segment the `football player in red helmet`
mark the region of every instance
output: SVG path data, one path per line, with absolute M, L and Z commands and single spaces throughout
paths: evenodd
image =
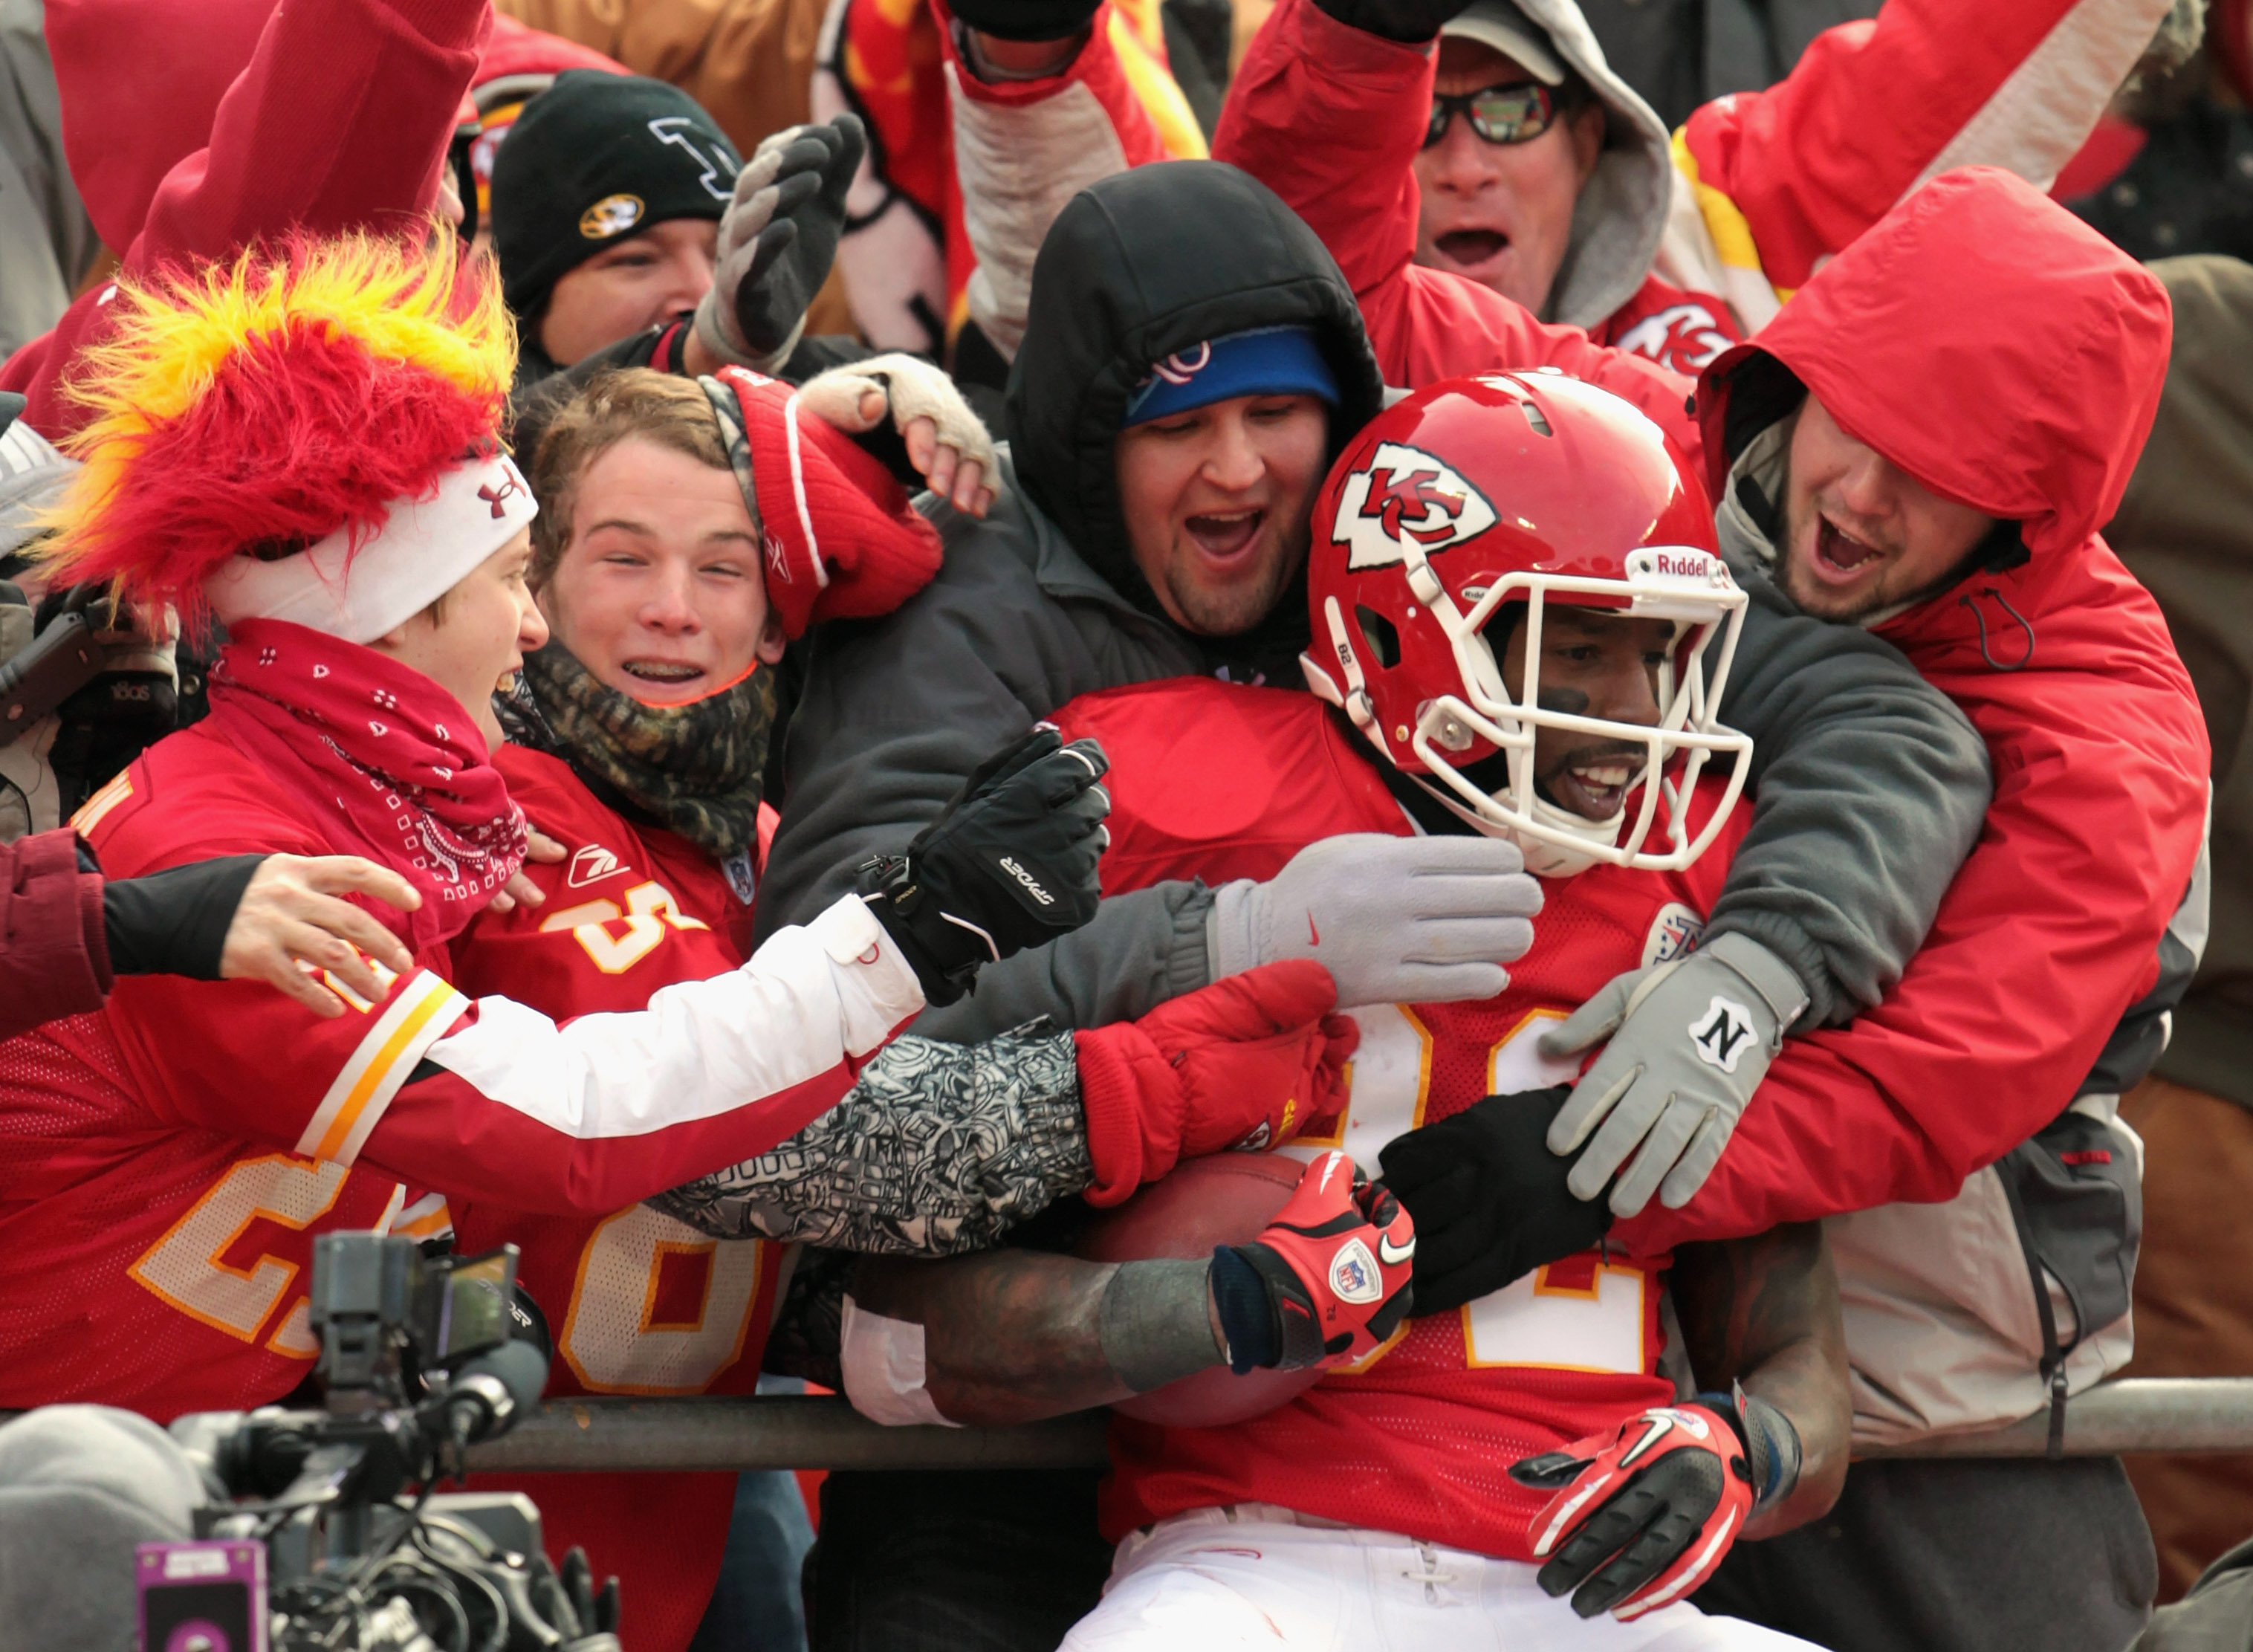
M 1329 541 L 1309 562 L 1309 595 L 1317 651 L 1304 662 L 1310 687 L 1345 713 L 1394 770 L 1477 830 L 1517 842 L 1533 872 L 1562 876 L 1601 862 L 1664 871 L 1687 868 L 1712 842 L 1742 789 L 1751 742 L 1719 722 L 1719 709 L 1745 601 L 1717 550 L 1709 502 L 1679 451 L 1643 414 L 1619 398 L 1552 370 L 1454 381 L 1413 397 L 1367 428 L 1331 473 L 1315 510 Z M 1693 836 L 1682 805 L 1712 758 L 1728 758 L 1726 787 Z
M 1539 1035 L 1622 969 L 1678 957 L 1695 944 L 1748 811 L 1738 804 L 1748 742 L 1720 723 L 1727 656 L 1744 599 L 1716 552 L 1703 492 L 1655 424 L 1578 380 L 1530 373 L 1435 385 L 1382 414 L 1343 453 L 1316 499 L 1309 576 L 1315 696 L 1184 678 L 1085 695 L 1057 713 L 1067 732 L 1099 734 L 1117 762 L 1106 891 L 1194 875 L 1218 886 L 1214 920 L 1222 944 L 1243 894 L 1303 854 L 1350 882 L 1357 846 L 1421 830 L 1508 838 L 1547 876 L 1537 941 L 1502 993 L 1481 1002 L 1364 1005 L 1345 1108 L 1280 1151 L 1303 1157 L 1340 1150 L 1384 1178 L 1417 1223 L 1411 1318 L 1263 1415 L 1213 1429 L 1115 1419 L 1102 1517 L 1122 1547 L 1105 1601 L 1066 1638 L 1067 1649 L 1361 1643 L 1454 1648 L 1466 1631 L 1507 1644 L 1775 1648 L 1803 1644 L 1685 1604 L 1738 1536 L 1795 1525 L 1827 1508 L 1844 1471 L 1849 1416 L 1835 1286 L 1817 1228 L 1646 1257 L 1603 1247 L 1608 1209 L 1573 1198 L 1543 1139 L 1578 1063 L 1544 1050 Z M 913 1322 L 927 1407 L 952 1420 L 997 1420 L 1099 1403 L 1219 1359 L 1214 1342 L 1133 1345 L 1110 1300 L 1144 1289 L 1133 1269 L 1206 1271 L 1182 1262 L 1116 1266 L 1016 1251 L 945 1264 L 918 1289 L 913 1265 L 869 1264 L 855 1286 L 861 1310 Z M 1701 1397 L 1685 1405 L 1659 1364 L 1658 1296 L 1670 1274 Z M 1316 957 L 1342 944 L 1316 908 L 1289 914 Z M 1506 1258 L 1481 1225 L 1498 1208 L 1533 1240 Z M 1752 1276 L 1775 1285 L 1776 1318 L 1751 1323 Z

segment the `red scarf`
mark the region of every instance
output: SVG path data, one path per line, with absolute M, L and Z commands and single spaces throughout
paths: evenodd
M 211 723 L 310 811 L 340 852 L 356 852 L 404 875 L 422 894 L 423 906 L 408 916 L 409 942 L 419 947 L 442 943 L 458 932 L 523 864 L 528 843 L 527 822 L 489 759 L 485 737 L 457 701 L 429 678 L 370 649 L 289 622 L 256 618 L 235 625 L 211 673 Z

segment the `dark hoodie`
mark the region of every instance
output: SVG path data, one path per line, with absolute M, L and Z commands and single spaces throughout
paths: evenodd
M 786 815 L 768 861 L 757 918 L 764 936 L 849 888 L 858 862 L 924 826 L 986 754 L 1081 694 L 1225 666 L 1290 671 L 1305 636 L 1305 597 L 1296 581 L 1256 633 L 1234 640 L 1191 638 L 1172 626 L 1133 567 L 1115 491 L 1113 450 L 1129 392 L 1154 361 L 1208 338 L 1259 326 L 1301 324 L 1315 328 L 1343 394 L 1331 429 L 1337 443 L 1378 410 L 1383 389 L 1351 290 L 1320 240 L 1263 185 L 1223 164 L 1182 161 L 1116 174 L 1078 195 L 1057 218 L 1036 262 L 1029 325 L 1010 379 L 1000 501 L 981 523 L 928 496 L 919 502 L 946 541 L 938 579 L 892 616 L 819 632 L 811 679 L 788 736 Z M 1045 1012 L 1082 1027 L 1132 1017 L 1207 980 L 1203 887 L 1175 883 L 1106 901 L 1095 924 L 1025 961 L 984 972 L 978 993 L 940 1016 L 947 1036 L 984 1036 Z

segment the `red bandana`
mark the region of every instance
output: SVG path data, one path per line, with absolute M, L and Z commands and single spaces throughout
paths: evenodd
M 298 801 L 310 805 L 341 852 L 357 852 L 401 874 L 421 891 L 425 904 L 408 917 L 409 940 L 417 946 L 440 944 L 457 933 L 522 865 L 528 843 L 527 821 L 489 760 L 484 736 L 454 699 L 429 678 L 368 648 L 289 622 L 255 618 L 237 624 L 211 673 L 212 723 Z

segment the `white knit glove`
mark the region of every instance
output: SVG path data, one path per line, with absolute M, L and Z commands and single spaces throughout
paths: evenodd
M 1635 1154 L 1610 1195 L 1610 1207 L 1621 1217 L 1639 1214 L 1655 1191 L 1670 1209 L 1685 1205 L 1709 1176 L 1778 1049 L 1782 1035 L 1806 1010 L 1810 996 L 1794 972 L 1759 942 L 1733 931 L 1716 938 L 1689 957 L 1618 975 L 1565 1021 L 1540 1035 L 1539 1050 L 1551 1056 L 1571 1056 L 1610 1038 L 1550 1127 L 1546 1145 L 1557 1154 L 1568 1154 L 1594 1133 L 1567 1179 L 1571 1193 L 1592 1201 Z
M 889 353 L 826 371 L 806 383 L 798 394 L 801 408 L 843 432 L 858 435 L 889 421 L 905 443 L 910 461 L 932 491 L 967 513 L 982 516 L 994 498 L 994 450 L 990 435 L 945 371 L 919 358 L 903 353 Z
M 1330 837 L 1299 852 L 1271 881 L 1231 882 L 1218 889 L 1208 920 L 1209 973 L 1216 979 L 1265 964 L 1303 957 L 1326 965 L 1336 983 L 1339 1006 L 1474 1000 L 1495 996 L 1509 985 L 1504 965 L 1529 951 L 1543 893 L 1514 845 L 1478 836 L 1400 837 L 1372 833 Z

